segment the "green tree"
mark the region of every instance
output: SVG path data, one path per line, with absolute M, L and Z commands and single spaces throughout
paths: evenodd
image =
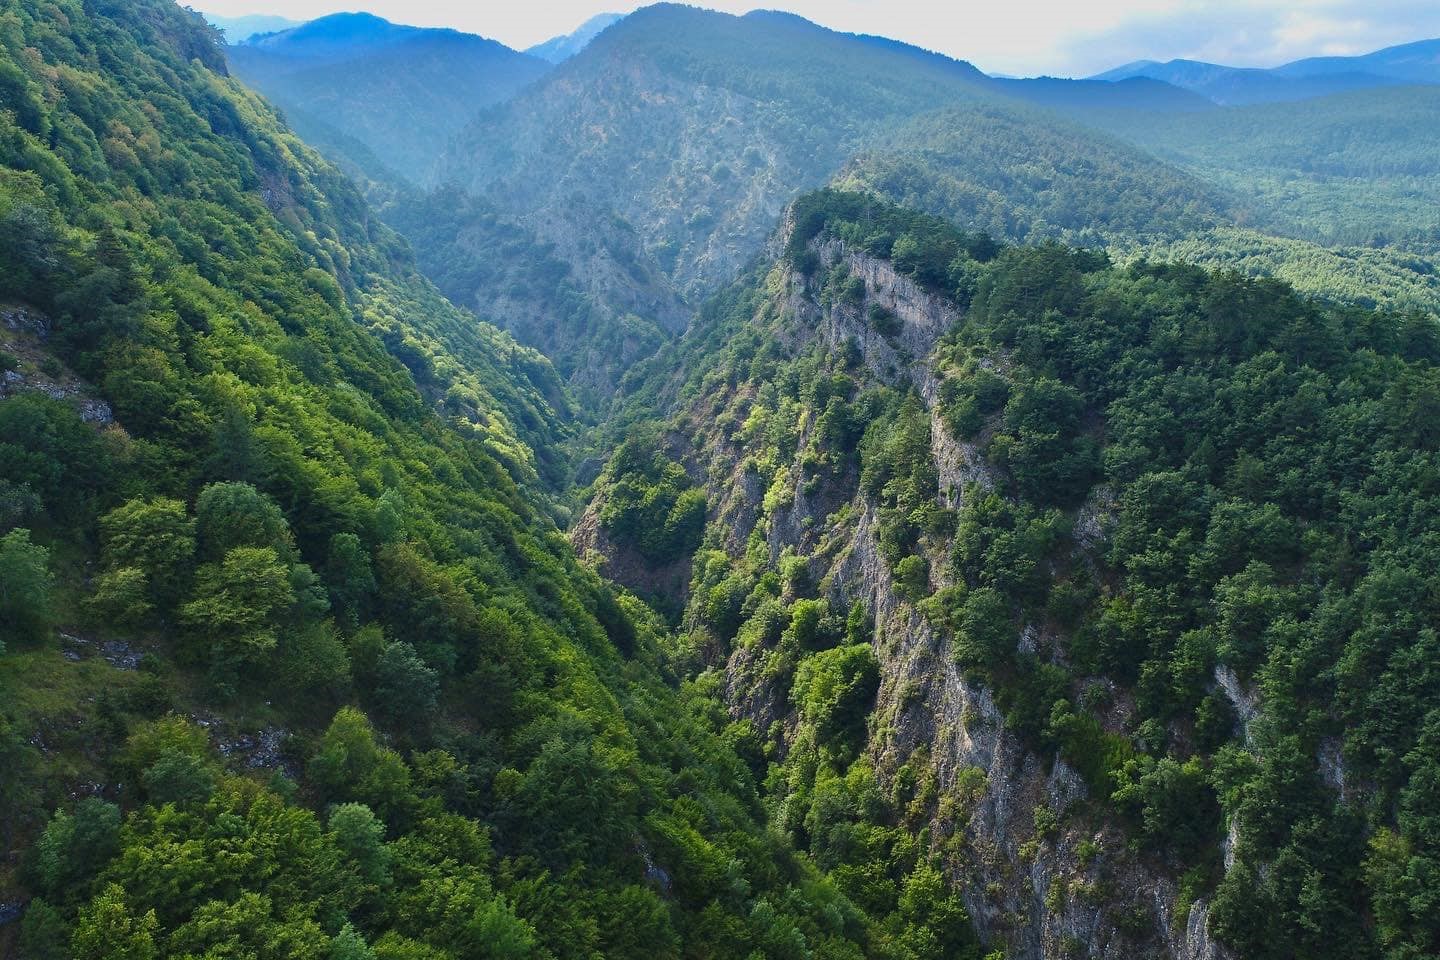
M 211 662 L 230 666 L 257 661 L 274 649 L 277 643 L 276 617 L 296 600 L 287 568 L 271 547 L 237 547 L 226 553 L 223 562 L 206 564 L 198 570 L 193 598 L 181 607 L 181 618 L 194 629 L 200 642 L 209 648 Z
M 195 553 L 195 536 L 194 523 L 182 502 L 164 497 L 151 500 L 135 499 L 101 517 L 104 561 L 108 569 L 130 568 L 142 571 L 150 587 L 151 598 L 160 609 L 167 610 L 184 595 Z
M 58 810 L 36 844 L 36 871 L 42 890 L 54 898 L 73 897 L 119 850 L 121 817 L 118 807 L 92 797 L 79 802 L 73 813 Z
M 100 960 L 154 960 L 161 955 L 155 941 L 160 927 L 155 911 L 151 909 L 138 917 L 128 906 L 123 888 L 112 882 L 81 911 L 77 921 L 72 943 L 75 955 Z
M 369 807 L 359 803 L 341 803 L 332 808 L 328 818 L 330 836 L 338 848 L 355 866 L 364 883 L 379 887 L 389 883 L 391 856 L 384 844 L 385 825 L 377 819 Z
M 0 538 L 0 625 L 0 653 L 4 652 L 7 640 L 28 641 L 43 637 L 48 629 L 51 613 L 51 596 L 52 576 L 49 569 L 49 550 L 30 541 L 30 530 L 16 529 Z
M 402 642 L 387 643 L 376 665 L 375 699 L 377 710 L 394 721 L 414 725 L 425 725 L 435 712 L 439 695 L 439 674 L 424 663 L 410 643 Z
M 208 485 L 200 494 L 196 506 L 196 526 L 201 560 L 218 562 L 236 547 L 272 548 L 280 556 L 289 556 L 293 551 L 293 540 L 288 522 L 275 502 L 247 483 L 228 482 Z
M 154 607 L 150 600 L 151 591 L 147 575 L 143 570 L 132 567 L 120 567 L 103 572 L 96 580 L 94 592 L 86 601 L 92 613 L 102 624 L 123 628 L 134 628 L 145 622 L 153 611 Z

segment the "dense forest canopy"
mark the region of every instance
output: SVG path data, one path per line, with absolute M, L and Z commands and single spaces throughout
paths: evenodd
M 1224 106 L 1163 79 L 998 81 L 962 62 L 883 38 L 835 33 L 783 12 L 734 17 L 667 3 L 592 25 L 539 59 L 477 37 L 340 14 L 227 48 L 214 26 L 168 0 L 0 0 L 0 851 L 0 956 L 23 959 L 961 960 L 1123 956 L 1415 960 L 1440 954 L 1440 651 L 1436 651 L 1440 362 L 1431 87 L 1397 86 L 1415 51 L 1362 58 L 1390 81 L 1278 106 Z M 1301 62 L 1275 76 L 1329 90 L 1331 65 Z

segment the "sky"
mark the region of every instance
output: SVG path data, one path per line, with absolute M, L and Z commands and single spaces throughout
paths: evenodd
M 1138 59 L 1194 58 L 1240 66 L 1273 66 L 1306 56 L 1358 54 L 1399 43 L 1440 36 L 1440 0 L 700 0 L 695 4 L 738 14 L 759 7 L 789 10 L 833 29 L 884 35 L 967 60 L 990 72 L 1023 75 L 1085 76 Z M 597 12 L 629 12 L 643 3 L 601 0 L 182 0 L 208 13 L 221 15 L 274 14 L 301 20 L 346 10 L 364 10 L 400 23 L 451 27 L 493 38 L 520 50 L 572 29 Z

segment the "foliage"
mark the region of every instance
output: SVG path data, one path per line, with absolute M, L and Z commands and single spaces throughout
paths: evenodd
M 6 642 L 28 641 L 42 638 L 50 621 L 52 575 L 49 568 L 49 552 L 45 547 L 31 543 L 29 530 L 15 529 L 0 539 L 0 618 L 6 626 L 0 633 L 0 653 L 4 652 Z
M 637 550 L 650 562 L 660 564 L 686 558 L 698 547 L 705 521 L 706 501 L 704 491 L 696 487 L 681 466 L 666 457 L 654 436 L 636 432 L 617 449 L 608 466 L 603 481 L 604 499 L 599 519 L 605 530 L 620 542 Z

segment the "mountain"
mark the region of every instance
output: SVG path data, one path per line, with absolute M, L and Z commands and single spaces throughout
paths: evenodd
M 1167 78 L 1144 75 L 1135 75 L 1123 78 L 1079 80 L 1052 78 L 994 78 L 996 89 L 1004 94 L 1064 112 L 1075 110 L 1105 110 L 1126 109 L 1188 113 L 1215 108 L 1211 99 Z
M 377 178 L 391 177 L 415 183 L 427 182 L 436 155 L 479 109 L 506 99 L 550 70 L 549 64 L 491 40 L 455 31 L 401 26 L 367 14 L 336 14 L 278 33 L 263 35 L 229 49 L 228 58 L 235 73 L 275 102 L 304 136 L 323 145 L 332 155 Z
M 1320 57 L 1303 59 L 1275 68 L 1275 73 L 1288 77 L 1305 78 L 1348 73 L 1366 73 L 1406 83 L 1440 83 L 1440 39 L 1431 39 L 1390 47 L 1368 54 L 1349 57 Z
M 1010 104 L 984 104 L 949 108 L 920 116 L 868 145 L 846 164 L 834 182 L 847 188 L 864 190 L 894 202 L 984 230 L 999 238 L 1037 241 L 1047 238 L 1102 246 L 1118 237 L 1159 236 L 1181 237 L 1224 221 L 1227 199 L 1222 193 L 1131 146 L 1040 110 Z
M 1222 105 L 1241 105 L 1261 103 L 1297 101 L 1349 90 L 1393 85 L 1393 81 L 1382 76 L 1357 70 L 1339 70 L 1306 75 L 1287 76 L 1276 70 L 1231 67 L 1191 60 L 1174 60 L 1167 62 L 1141 61 L 1097 75 L 1091 80 L 1107 82 L 1130 82 L 1143 78 L 1159 81 L 1194 92 Z
M 465 204 L 444 193 L 400 199 L 385 215 L 415 240 L 420 254 L 459 302 L 507 305 L 499 315 L 505 327 L 527 344 L 544 344 L 563 371 L 587 371 L 585 388 L 604 398 L 630 363 L 685 327 L 691 312 L 685 301 L 726 280 L 756 253 L 794 190 L 823 183 L 867 135 L 901 119 L 964 97 L 987 96 L 988 79 L 972 67 L 916 48 L 830 32 L 797 17 L 768 13 L 737 17 L 671 5 L 645 8 L 614 24 L 577 55 L 514 98 L 482 114 L 448 147 L 437 169 L 436 180 L 462 188 L 474 201 Z M 545 254 L 534 262 L 555 262 L 565 289 L 527 283 L 518 287 L 484 265 L 483 251 L 496 248 L 495 223 Z M 463 209 L 480 211 L 473 228 L 455 218 Z
M 207 21 L 221 30 L 229 44 L 242 43 L 257 35 L 285 31 L 300 26 L 302 22 L 275 15 L 248 15 L 237 17 L 227 17 L 206 13 L 202 14 Z
M 592 17 L 571 33 L 557 36 L 527 49 L 525 53 L 553 64 L 559 64 L 579 53 L 597 36 L 612 25 L 623 18 L 623 14 L 603 13 Z
M 793 190 L 822 182 L 873 129 L 958 100 L 982 95 L 989 79 L 969 65 L 900 45 L 884 46 L 821 28 L 797 17 L 766 13 L 737 17 L 680 6 L 648 6 L 619 22 L 541 83 L 475 121 L 443 156 L 440 179 L 490 197 L 504 209 L 525 214 L 576 194 L 611 210 L 636 227 L 647 253 L 685 290 L 699 290 L 733 274 L 758 247 Z
M 213 30 L 169 0 L 57 0 L 44 6 L 0 0 L 0 76 L 8 108 L 0 116 L 0 668 L 0 834 L 10 852 L 0 864 L 0 953 L 30 957 L 425 957 L 893 957 L 913 941 L 968 960 L 979 955 L 965 912 L 925 849 L 907 841 L 877 790 L 861 823 L 877 846 L 817 864 L 769 828 L 758 787 L 766 762 L 753 729 L 729 720 L 701 685 L 677 681 L 664 620 L 581 564 L 555 525 L 539 463 L 562 452 L 563 392 L 545 359 L 448 303 L 413 268 L 405 244 L 373 217 L 355 187 L 290 132 L 270 106 L 229 75 Z M 862 905 L 829 876 L 847 864 L 865 878 Z
M 1440 86 L 1371 88 L 1293 103 L 1236 107 L 1183 117 L 1136 113 L 1092 114 L 1077 119 L 1098 125 L 1236 196 L 1251 212 L 1251 224 L 1271 231 L 1328 244 L 1380 246 L 1395 242 L 1417 251 L 1433 253 L 1440 238 L 1440 221 L 1435 212 L 1440 192 Z
M 1051 243 L 1016 247 L 865 195 L 828 191 L 798 199 L 764 261 L 709 305 L 688 333 L 626 378 L 624 436 L 573 536 L 608 573 L 645 590 L 675 584 L 684 640 L 735 715 L 769 732 L 773 823 L 818 859 L 849 842 L 873 782 L 897 795 L 912 828 L 943 839 L 949 873 L 988 948 L 1012 956 L 1333 958 L 1434 953 L 1440 939 L 1423 897 L 1440 856 L 1433 802 L 1440 769 L 1433 654 L 1433 575 L 1438 517 L 1426 507 L 1437 438 L 1428 410 L 1440 395 L 1440 341 L 1434 320 L 1315 305 L 1278 282 L 1172 264 L 1112 265 L 1104 255 Z M 697 484 L 711 506 L 693 558 L 658 537 L 657 507 L 680 503 Z
M 1093 81 L 1127 81 L 1143 77 L 1161 81 L 1198 93 L 1220 104 L 1237 105 L 1296 101 L 1348 91 L 1401 84 L 1440 83 L 1440 40 L 1429 40 L 1385 49 L 1363 56 L 1310 58 L 1273 68 L 1238 68 L 1180 58 L 1163 63 L 1145 59 L 1094 76 Z

